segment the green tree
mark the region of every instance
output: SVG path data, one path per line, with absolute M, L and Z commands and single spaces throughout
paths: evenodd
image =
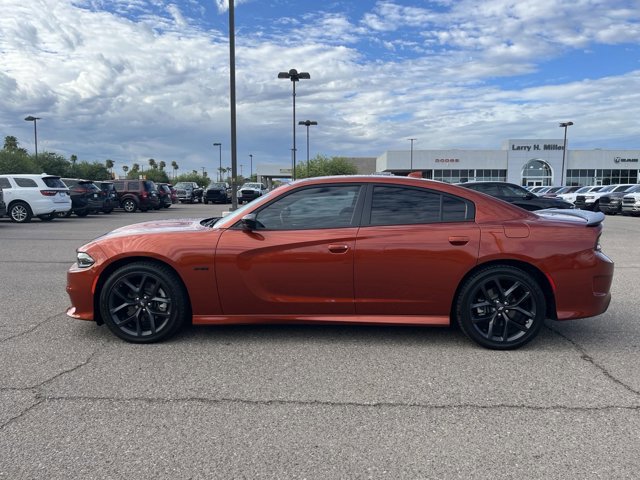
M 175 180 L 174 178 L 174 183 L 183 182 L 181 181 L 190 182 L 196 182 L 200 186 L 204 188 L 210 183 L 208 178 L 199 174 L 198 174 L 197 170 L 193 170 L 192 173 L 187 173 L 179 175 Z
M 4 149 L 0 151 L 0 174 L 23 173 L 37 173 L 37 168 L 31 157 L 25 153 L 15 153 Z
M 16 136 L 6 136 L 4 141 L 4 145 L 3 150 L 10 153 L 27 155 L 27 150 L 19 147 L 19 144 Z
M 144 173 L 144 178 L 155 182 L 170 183 L 167 175 L 165 171 L 158 169 L 151 169 Z
M 173 170 L 173 177 L 175 180 L 177 172 L 177 171 L 179 168 L 179 166 L 176 161 L 172 161 L 171 165 Z
M 166 162 L 162 161 L 161 160 L 158 164 L 159 169 L 162 171 L 163 171 L 166 166 Z
M 296 167 L 296 178 L 303 178 L 323 176 L 344 175 L 353 175 L 357 173 L 357 168 L 342 157 L 334 157 L 330 158 L 322 155 L 318 155 L 314 158 L 310 159 L 309 163 L 305 162 L 298 163 Z
M 90 163 L 86 161 L 82 161 L 76 165 L 76 174 L 77 178 L 80 178 L 92 180 L 109 180 L 112 178 L 110 173 L 104 164 L 96 161 Z
M 158 166 L 156 160 L 152 158 L 151 157 L 148 161 L 149 166 L 153 169 L 156 169 Z
M 112 170 L 114 166 L 114 161 L 110 159 L 106 159 L 108 160 L 105 160 L 105 165 L 107 169 L 107 170 L 112 171 Z
M 46 151 L 39 154 L 37 160 L 34 158 L 33 164 L 34 163 L 38 173 L 44 173 L 61 176 L 67 176 L 70 174 L 71 164 L 66 158 L 61 155 L 51 152 L 46 152 Z

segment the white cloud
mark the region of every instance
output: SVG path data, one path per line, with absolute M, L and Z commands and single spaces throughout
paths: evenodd
M 311 73 L 311 79 L 298 82 L 296 99 L 298 120 L 312 119 L 320 124 L 312 130 L 312 151 L 342 155 L 377 155 L 388 149 L 407 148 L 406 138 L 417 137 L 422 148 L 497 148 L 505 138 L 557 136 L 557 121 L 572 119 L 576 124 L 572 130 L 573 143 L 603 147 L 610 141 L 640 147 L 633 124 L 619 120 L 639 116 L 640 69 L 615 76 L 549 84 L 550 78 L 528 88 L 501 88 L 494 79 L 529 74 L 539 69 L 542 61 L 599 44 L 639 43 L 638 11 L 624 6 L 627 2 L 464 0 L 457 2 L 430 3 L 431 8 L 406 7 L 390 1 L 372 3 L 371 9 L 357 18 L 344 13 L 320 11 L 250 28 L 240 26 L 237 41 L 238 158 L 253 154 L 256 161 L 288 161 L 291 145 L 291 82 L 277 79 L 277 72 L 293 68 Z M 201 7 L 192 2 L 133 1 L 5 0 L 0 25 L 0 125 L 2 135 L 16 135 L 28 149 L 31 141 L 30 125 L 22 120 L 29 113 L 43 117 L 38 127 L 43 146 L 67 155 L 77 152 L 81 159 L 115 159 L 118 165 L 154 158 L 196 169 L 218 158 L 211 144 L 221 140 L 225 159 L 229 148 L 229 72 L 225 17 L 214 19 L 220 30 L 202 26 L 209 20 L 190 16 Z M 372 45 L 389 56 L 378 58 L 364 50 Z M 304 26 L 304 41 L 293 35 Z M 235 2 L 247 10 L 252 3 Z M 215 2 L 223 11 L 226 3 Z

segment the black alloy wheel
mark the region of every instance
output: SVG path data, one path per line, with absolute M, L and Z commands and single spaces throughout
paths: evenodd
M 523 270 L 510 266 L 492 266 L 481 270 L 470 277 L 462 287 L 456 302 L 456 311 L 458 323 L 465 334 L 481 346 L 492 349 L 505 350 L 518 348 L 533 339 L 540 331 L 546 315 L 546 302 L 544 294 L 535 279 Z
M 102 318 L 108 327 L 116 336 L 133 343 L 151 343 L 161 341 L 175 334 L 185 323 L 187 310 L 186 306 L 187 298 L 181 281 L 173 271 L 166 266 L 150 262 L 136 262 L 119 268 L 109 276 L 100 293 L 100 311 Z
M 11 205 L 9 209 L 8 214 L 12 222 L 19 223 L 25 223 L 30 222 L 33 215 L 31 210 L 28 204 L 21 201 L 17 201 Z

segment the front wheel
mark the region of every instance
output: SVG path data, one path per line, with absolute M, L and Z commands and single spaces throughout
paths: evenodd
M 133 343 L 149 343 L 161 341 L 175 334 L 183 325 L 187 316 L 187 297 L 179 277 L 169 268 L 164 265 L 148 262 L 135 262 L 119 268 L 108 277 L 100 293 L 100 311 L 102 318 L 108 327 L 116 336 Z
M 520 269 L 509 266 L 491 266 L 483 269 L 471 276 L 463 285 L 456 301 L 456 312 L 457 320 L 463 332 L 474 341 L 485 348 L 501 350 L 516 349 L 530 341 L 539 333 L 546 315 L 546 302 L 544 294 L 538 283 L 532 276 Z

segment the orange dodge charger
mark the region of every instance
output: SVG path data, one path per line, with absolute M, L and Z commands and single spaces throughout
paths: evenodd
M 77 262 L 68 270 L 67 289 L 72 304 L 67 313 L 74 318 L 105 323 L 114 334 L 127 341 L 143 343 L 160 341 L 173 335 L 186 324 L 313 323 L 317 322 L 446 326 L 455 321 L 469 338 L 488 349 L 514 349 L 534 339 L 546 319 L 565 320 L 599 315 L 608 309 L 614 264 L 600 249 L 599 240 L 604 214 L 584 211 L 562 210 L 527 211 L 481 193 L 450 184 L 414 178 L 387 176 L 344 176 L 303 180 L 278 188 L 222 218 L 168 220 L 147 222 L 117 229 L 77 249 Z

